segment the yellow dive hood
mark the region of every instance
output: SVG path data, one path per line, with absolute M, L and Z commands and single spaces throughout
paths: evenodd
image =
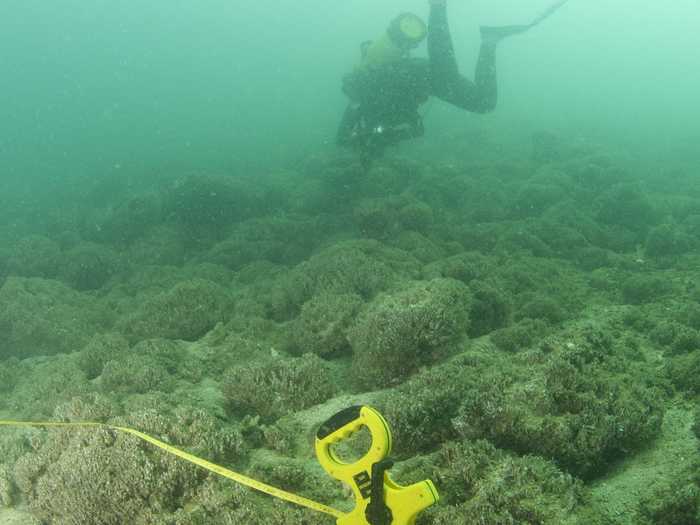
M 407 55 L 410 50 L 418 46 L 427 36 L 428 29 L 424 21 L 412 13 L 402 13 L 392 21 L 388 29 L 380 38 L 367 44 L 363 49 L 363 58 L 361 67 L 376 67 L 399 60 Z

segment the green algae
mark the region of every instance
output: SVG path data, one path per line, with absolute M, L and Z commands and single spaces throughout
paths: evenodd
M 198 454 L 341 508 L 348 503 L 341 487 L 324 477 L 312 455 L 314 428 L 335 411 L 357 402 L 378 406 L 393 428 L 399 482 L 432 477 L 444 501 L 420 519 L 420 525 L 467 523 L 656 523 L 697 512 L 692 468 L 699 456 L 690 405 L 697 402 L 700 316 L 700 279 L 693 213 L 700 197 L 687 196 L 672 222 L 658 195 L 633 183 L 612 157 L 586 156 L 537 165 L 527 161 L 444 164 L 391 157 L 364 175 L 349 159 L 328 157 L 308 160 L 308 170 L 274 175 L 259 188 L 224 176 L 186 177 L 109 205 L 109 197 L 68 232 L 34 231 L 6 236 L 9 248 L 0 251 L 0 327 L 6 337 L 0 353 L 0 411 L 9 418 L 103 421 L 131 425 Z M 130 520 L 153 523 L 326 523 L 328 519 L 270 501 L 183 465 L 131 440 L 100 432 L 3 431 L 0 441 L 0 506 L 26 510 L 45 522 L 110 523 L 123 511 Z M 80 489 L 111 483 L 140 493 L 137 505 Z M 74 479 L 78 490 L 52 491 Z M 351 181 L 354 186 L 341 190 L 328 181 Z M 327 201 L 341 192 L 344 200 L 330 209 Z M 102 231 L 84 229 L 98 216 Z M 268 195 L 277 209 L 261 204 Z

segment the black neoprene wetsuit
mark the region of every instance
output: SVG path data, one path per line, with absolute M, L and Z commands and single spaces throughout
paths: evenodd
M 455 56 L 445 6 L 432 6 L 429 19 L 428 46 L 429 59 L 406 58 L 377 67 L 359 69 L 343 78 L 343 91 L 352 99 L 344 114 L 338 131 L 337 142 L 341 145 L 357 147 L 369 156 L 379 156 L 386 145 L 405 139 L 423 135 L 423 124 L 417 109 L 432 95 L 465 110 L 478 113 L 484 113 L 494 110 L 497 101 L 496 48 L 491 44 L 482 44 L 473 82 L 460 75 Z

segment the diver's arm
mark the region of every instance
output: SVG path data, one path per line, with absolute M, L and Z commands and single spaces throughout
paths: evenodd
M 432 94 L 437 97 L 460 108 L 473 112 L 484 113 L 493 110 L 496 104 L 497 94 L 495 71 L 495 47 L 487 46 L 482 46 L 476 73 L 476 83 L 460 75 L 454 51 L 448 23 L 446 0 L 430 0 L 430 15 L 428 39 L 428 48 L 430 60 Z

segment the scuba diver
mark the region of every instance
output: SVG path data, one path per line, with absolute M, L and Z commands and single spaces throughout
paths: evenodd
M 508 26 L 481 26 L 481 46 L 473 82 L 459 73 L 448 24 L 446 0 L 429 0 L 430 8 L 429 26 L 412 13 L 402 13 L 392 21 L 384 35 L 375 41 L 364 42 L 361 46 L 362 61 L 354 71 L 343 78 L 343 90 L 350 100 L 340 124 L 336 143 L 359 151 L 363 165 L 368 168 L 373 160 L 381 157 L 386 147 L 404 140 L 419 137 L 424 134 L 423 120 L 417 109 L 432 96 L 465 110 L 476 113 L 486 113 L 495 109 L 497 100 L 496 50 L 498 43 L 508 36 L 524 33 L 547 18 L 569 0 L 560 0 L 529 24 Z M 413 58 L 409 53 L 427 38 L 429 59 Z

